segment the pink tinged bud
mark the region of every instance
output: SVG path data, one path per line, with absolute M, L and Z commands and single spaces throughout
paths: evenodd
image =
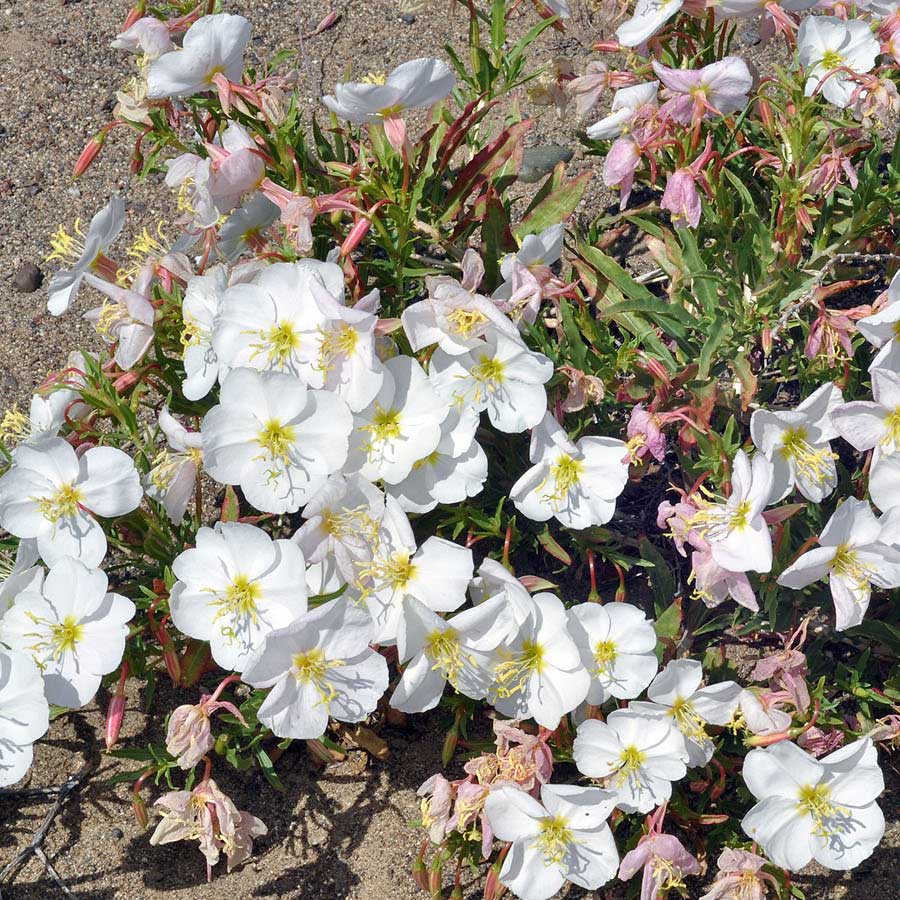
M 661 203 L 661 207 L 669 211 L 672 217 L 673 224 L 677 227 L 685 227 L 696 228 L 699 223 L 701 215 L 701 202 L 695 176 L 689 169 L 677 169 L 668 179 Z
M 318 35 L 332 27 L 340 20 L 342 14 L 332 9 L 319 23 L 316 27 L 307 37 L 310 37 Z
M 426 866 L 424 860 L 426 850 L 428 845 L 428 841 L 424 841 L 413 863 L 412 870 L 412 876 L 415 883 L 420 889 L 425 891 L 429 890 Z
M 107 713 L 105 731 L 105 742 L 107 750 L 111 750 L 113 746 L 117 743 L 126 707 L 125 684 L 128 674 L 128 662 L 123 662 L 118 683 L 114 694 L 110 701 Z
M 602 40 L 594 43 L 593 45 L 593 49 L 603 52 L 608 52 L 613 53 L 621 51 L 622 47 L 617 40 Z
M 341 256 L 347 256 L 361 243 L 371 226 L 371 219 L 365 218 L 356 222 L 351 229 L 341 246 Z
M 130 9 L 122 26 L 122 32 L 126 31 L 141 18 L 145 15 L 144 9 L 146 5 L 144 2 L 140 2 Z
M 89 140 L 81 152 L 77 160 L 73 170 L 73 178 L 78 178 L 84 174 L 99 154 L 102 148 L 106 135 L 106 131 L 101 131 Z
M 149 819 L 146 803 L 137 793 L 133 794 L 131 803 L 134 816 L 137 823 L 142 830 L 147 830 Z
M 384 118 L 383 125 L 387 139 L 393 149 L 398 153 L 402 153 L 406 142 L 407 135 L 405 122 L 400 116 L 392 115 Z

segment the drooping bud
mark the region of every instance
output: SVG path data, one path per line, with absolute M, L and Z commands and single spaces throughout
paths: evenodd
M 123 662 L 118 683 L 114 694 L 110 701 L 107 713 L 105 731 L 105 743 L 108 751 L 117 743 L 123 719 L 126 704 L 125 689 L 125 684 L 128 674 L 128 662 Z

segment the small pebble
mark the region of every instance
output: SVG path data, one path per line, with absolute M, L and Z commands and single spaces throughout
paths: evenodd
M 71 196 L 76 198 L 81 196 L 81 192 L 79 188 L 75 186 L 72 186 L 67 189 L 67 193 Z
M 411 25 L 416 22 L 417 18 L 414 14 L 410 13 L 403 13 L 400 17 L 402 23 L 407 25 Z
M 41 270 L 34 264 L 29 262 L 20 266 L 13 276 L 13 286 L 15 290 L 24 293 L 31 293 L 37 290 L 43 282 L 44 276 Z
M 124 838 L 125 834 L 123 830 L 117 827 L 113 827 L 110 832 L 111 835 L 114 840 L 121 840 Z
M 34 183 L 27 185 L 26 190 L 27 194 L 31 197 L 35 196 L 41 191 L 41 187 L 37 183 Z

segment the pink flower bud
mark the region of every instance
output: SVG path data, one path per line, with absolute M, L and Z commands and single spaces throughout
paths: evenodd
M 125 684 L 128 674 L 128 662 L 123 662 L 118 683 L 114 694 L 110 701 L 107 712 L 105 732 L 105 743 L 108 751 L 117 743 L 124 715 L 126 703 L 125 690 Z
M 383 119 L 383 125 L 386 137 L 392 148 L 398 153 L 402 153 L 406 144 L 407 134 L 405 122 L 400 116 L 392 115 Z
M 371 220 L 367 218 L 362 218 L 354 224 L 341 246 L 340 252 L 342 256 L 347 256 L 359 245 L 371 227 Z
M 176 758 L 179 766 L 184 769 L 191 769 L 213 748 L 213 740 L 209 717 L 203 705 L 182 705 L 175 709 L 169 719 L 166 742 L 166 748 L 170 755 Z
M 104 142 L 106 135 L 106 131 L 101 131 L 89 140 L 81 152 L 77 160 L 73 170 L 73 178 L 79 178 L 90 166 L 99 154 Z

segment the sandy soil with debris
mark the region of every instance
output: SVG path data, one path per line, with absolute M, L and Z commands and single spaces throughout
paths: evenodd
M 417 786 L 440 767 L 440 746 L 447 720 L 440 712 L 383 731 L 392 753 L 384 763 L 353 750 L 346 761 L 322 771 L 302 750 L 290 750 L 278 763 L 286 792 L 276 793 L 259 775 L 242 776 L 223 770 L 219 782 L 240 805 L 263 818 L 270 828 L 249 865 L 207 886 L 202 858 L 191 846 L 153 848 L 133 820 L 126 787 L 109 788 L 107 778 L 135 764 L 106 757 L 99 752 L 105 694 L 95 704 L 55 721 L 47 738 L 36 747 L 36 762 L 26 788 L 56 786 L 86 765 L 90 772 L 80 788 L 68 798 L 42 846 L 66 888 L 80 900 L 210 900 L 266 897 L 299 900 L 402 900 L 421 896 L 408 875 L 422 835 L 410 825 L 418 816 Z M 87 220 L 115 190 L 127 195 L 130 229 L 154 224 L 165 215 L 167 195 L 156 183 L 136 184 L 126 177 L 130 152 L 123 135 L 111 137 L 100 159 L 77 184 L 68 175 L 85 141 L 108 119 L 114 93 L 127 76 L 129 61 L 108 48 L 128 5 L 110 0 L 0 0 L 0 408 L 27 400 L 33 386 L 75 346 L 95 347 L 95 338 L 77 313 L 89 307 L 85 297 L 65 319 L 54 319 L 45 312 L 46 291 L 23 292 L 14 286 L 16 272 L 29 262 L 43 269 L 49 233 L 79 217 Z M 365 0 L 336 6 L 343 16 L 335 28 L 304 41 L 297 68 L 299 89 L 310 105 L 351 67 L 354 74 L 388 69 L 408 58 L 439 52 L 443 42 L 462 43 L 464 19 L 443 0 L 409 15 L 392 0 Z M 900 859 L 900 806 L 893 791 L 883 802 L 891 824 L 883 849 L 851 876 L 815 874 L 799 880 L 809 900 L 894 900 Z M 300 48 L 299 34 L 309 34 L 330 8 L 323 0 L 229 0 L 226 11 L 246 14 L 254 24 L 251 60 L 281 46 Z M 53 802 L 45 798 L 0 796 L 0 870 L 28 844 Z M 156 719 L 146 716 L 136 685 L 132 685 L 122 739 L 123 746 L 140 746 L 161 735 L 152 732 L 164 710 L 193 697 L 156 696 Z M 0 885 L 5 900 L 45 900 L 65 895 L 38 860 L 32 858 L 10 883 Z M 603 26 L 585 11 L 567 35 L 548 34 L 540 56 L 563 54 L 583 63 L 590 41 L 604 36 Z M 553 113 L 540 112 L 528 143 L 559 141 L 576 150 L 572 173 L 595 164 L 580 157 L 570 122 L 561 129 Z M 579 212 L 594 214 L 611 199 L 595 181 Z M 574 890 L 569 896 L 619 897 L 622 891 L 613 888 L 592 894 Z M 466 897 L 481 896 L 477 880 L 467 887 Z M 889 782 L 898 783 L 892 762 L 888 763 Z

